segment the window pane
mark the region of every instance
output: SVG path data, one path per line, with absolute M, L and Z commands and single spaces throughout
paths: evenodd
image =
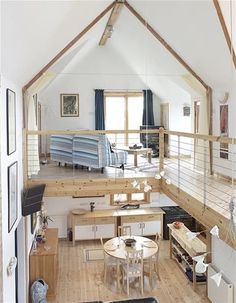
M 133 193 L 132 192 L 131 197 L 132 202 L 133 200 L 140 201 L 144 200 L 144 193 Z
M 123 202 L 127 202 L 127 194 L 114 194 L 114 202 L 118 203 Z
M 124 130 L 125 128 L 125 98 L 123 97 L 106 97 L 106 119 L 105 123 L 107 131 L 108 130 Z M 124 134 L 120 134 L 116 135 L 110 134 L 112 135 L 107 135 L 111 143 L 116 143 L 116 145 L 124 145 Z
M 143 103 L 143 96 L 138 96 L 133 97 L 129 97 L 128 100 L 128 128 L 134 130 L 139 130 L 141 125 L 142 125 Z M 128 135 L 129 141 L 129 145 L 137 144 L 140 143 L 140 135 L 138 134 L 130 134 Z

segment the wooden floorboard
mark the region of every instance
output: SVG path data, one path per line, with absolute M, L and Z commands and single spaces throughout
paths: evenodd
M 98 240 L 90 241 L 80 241 L 73 247 L 71 242 L 64 240 L 59 240 L 59 267 L 57 289 L 57 295 L 55 300 L 48 300 L 47 303 L 75 303 L 99 300 L 107 301 L 110 300 L 127 299 L 125 291 L 117 292 L 115 282 L 116 280 L 114 272 L 110 272 L 108 282 L 104 284 L 101 277 L 103 266 L 103 261 L 84 261 L 84 249 L 91 248 L 98 248 L 100 245 Z M 175 261 L 169 258 L 169 241 L 162 241 L 160 256 L 160 270 L 161 282 L 155 278 L 153 289 L 150 289 L 147 276 L 145 277 L 144 296 L 153 296 L 158 298 L 161 303 L 207 303 L 211 302 L 206 297 L 206 285 L 198 285 L 195 293 L 190 283 Z M 138 288 L 132 287 L 130 293 L 130 297 L 142 297 Z

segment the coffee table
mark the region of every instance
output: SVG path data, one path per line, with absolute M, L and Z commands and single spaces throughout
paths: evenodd
M 117 147 L 113 149 L 118 150 L 120 150 L 128 152 L 128 154 L 133 154 L 134 156 L 134 166 L 137 167 L 138 167 L 138 155 L 144 155 L 146 154 L 148 158 L 148 162 L 151 163 L 152 155 L 152 148 L 147 148 L 131 149 L 129 147 Z

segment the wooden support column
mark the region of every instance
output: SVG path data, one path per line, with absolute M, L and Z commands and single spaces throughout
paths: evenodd
M 212 135 L 213 131 L 213 126 L 212 128 L 213 122 L 212 123 L 213 117 L 212 100 L 212 88 L 210 87 L 209 86 L 206 92 L 207 108 L 208 113 L 207 113 L 209 121 L 209 135 Z M 213 142 L 211 141 L 209 141 L 209 171 L 212 176 L 213 174 Z
M 162 171 L 164 168 L 164 128 L 160 128 L 159 131 L 159 171 Z

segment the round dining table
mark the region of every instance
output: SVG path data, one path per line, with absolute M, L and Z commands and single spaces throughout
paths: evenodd
M 158 246 L 156 242 L 148 238 L 140 236 L 119 236 L 121 237 L 116 237 L 109 240 L 104 244 L 104 249 L 105 253 L 117 259 L 117 288 L 120 289 L 120 272 L 119 274 L 120 268 L 119 269 L 120 262 L 118 261 L 126 260 L 127 254 L 128 251 L 139 250 L 143 249 L 143 259 L 149 259 L 151 263 L 151 257 L 155 255 L 158 251 Z M 133 246 L 126 246 L 125 241 L 125 240 L 129 238 L 130 240 L 130 238 L 135 240 L 135 242 Z
M 140 236 L 119 236 L 121 237 L 116 237 L 109 240 L 104 244 L 104 249 L 107 254 L 113 257 L 123 260 L 125 260 L 127 255 L 127 251 L 138 250 L 143 250 L 143 259 L 148 259 L 150 258 L 158 252 L 158 246 L 155 241 L 152 240 L 148 238 Z M 127 238 L 131 238 L 135 240 L 136 241 L 134 245 L 130 247 L 131 246 L 126 246 L 125 241 Z

